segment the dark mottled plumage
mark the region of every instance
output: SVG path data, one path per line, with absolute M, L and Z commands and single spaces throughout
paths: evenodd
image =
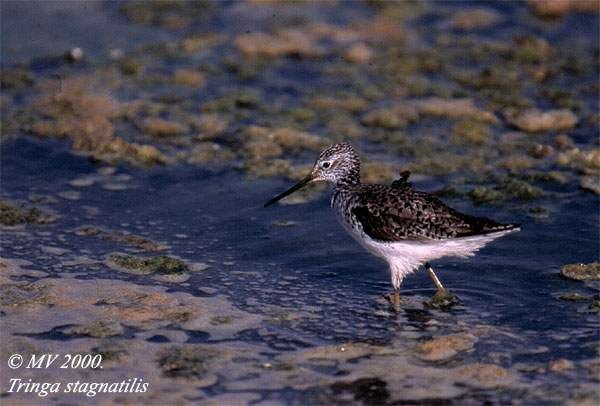
M 470 216 L 459 212 L 447 206 L 439 200 L 428 193 L 417 191 L 406 184 L 393 187 L 375 184 L 361 184 L 349 186 L 337 187 L 332 199 L 332 205 L 339 208 L 353 218 L 353 222 L 358 222 L 366 234 L 375 240 L 389 242 L 408 240 L 423 240 L 432 239 L 437 240 L 477 235 L 517 228 L 517 224 L 501 224 L 487 218 Z

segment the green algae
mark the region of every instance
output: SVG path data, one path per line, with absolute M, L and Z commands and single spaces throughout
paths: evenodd
M 210 323 L 210 324 L 215 325 L 219 325 L 228 324 L 232 322 L 232 317 L 228 316 L 215 316 L 211 318 Z
M 32 304 L 46 304 L 48 291 L 47 287 L 42 284 L 28 283 L 19 283 L 17 284 L 4 284 L 0 285 L 0 306 L 20 306 Z
M 501 168 L 506 169 L 508 173 L 517 175 L 523 173 L 532 168 L 536 165 L 536 161 L 535 161 L 528 156 L 523 154 L 518 153 L 514 153 L 503 158 L 499 160 L 498 164 Z M 512 185 L 508 184 L 505 188 L 510 189 Z
M 133 57 L 122 58 L 119 62 L 119 68 L 121 72 L 125 75 L 136 75 L 142 72 L 144 67 L 143 61 L 137 58 Z
M 378 72 L 387 72 L 383 81 L 363 81 L 363 72 L 354 64 L 340 63 L 355 83 L 354 88 L 337 91 L 335 97 L 315 91 L 304 100 L 304 107 L 275 103 L 263 97 L 259 87 L 233 86 L 224 91 L 217 87 L 216 95 L 202 98 L 200 110 L 213 113 L 202 119 L 195 117 L 193 109 L 198 109 L 181 95 L 169 101 L 177 92 L 162 97 L 161 108 L 149 114 L 143 110 L 129 111 L 130 106 L 118 106 L 115 116 L 109 115 L 110 122 L 116 124 L 123 118 L 138 124 L 140 130 L 159 138 L 158 142 L 171 143 L 160 138 L 181 137 L 168 148 L 170 156 L 150 145 L 138 146 L 121 142 L 91 143 L 82 139 L 93 138 L 92 133 L 78 135 L 79 129 L 69 123 L 53 123 L 54 118 L 34 123 L 34 132 L 40 135 L 68 136 L 83 140 L 76 143 L 78 149 L 89 150 L 93 156 L 103 159 L 132 159 L 144 164 L 182 162 L 202 166 L 220 166 L 240 168 L 253 177 L 291 176 L 293 168 L 288 156 L 310 150 L 299 139 L 297 147 L 288 148 L 272 140 L 244 140 L 242 133 L 236 131 L 242 119 L 306 132 L 309 127 L 326 126 L 322 144 L 350 138 L 387 145 L 397 141 L 394 132 L 433 117 L 439 124 L 452 119 L 451 136 L 439 145 L 443 151 L 450 144 L 480 147 L 487 155 L 495 147 L 496 119 L 490 110 L 496 109 L 498 98 L 505 98 L 501 106 L 517 107 L 526 105 L 510 98 L 520 96 L 521 73 L 525 67 L 513 63 L 514 50 L 534 48 L 544 57 L 550 53 L 538 38 L 530 36 L 516 37 L 512 43 L 497 41 L 475 41 L 468 38 L 452 37 L 445 42 L 439 39 L 428 47 L 418 51 L 394 49 L 389 42 L 396 33 L 384 31 L 392 28 L 375 19 L 381 25 L 383 42 L 376 50 L 372 69 Z M 115 60 L 115 64 L 128 64 L 131 57 L 135 60 L 131 67 L 120 71 L 128 87 L 132 85 L 129 76 L 144 76 L 146 81 L 154 76 L 163 85 L 172 82 L 192 86 L 211 86 L 211 77 L 235 74 L 243 66 L 252 66 L 266 61 L 262 58 L 248 59 L 225 52 L 220 61 L 231 69 L 223 73 L 218 67 L 218 59 L 193 67 L 179 59 L 198 52 L 211 56 L 213 46 L 226 40 L 223 35 L 206 33 L 189 35 L 175 44 L 163 44 L 142 58 L 138 51 Z M 295 32 L 274 30 L 272 36 L 276 38 L 308 38 L 322 46 L 322 38 L 339 41 L 341 54 L 350 50 L 343 37 L 354 38 L 359 46 L 371 34 L 363 32 L 360 24 L 350 28 L 330 25 L 318 26 L 302 26 Z M 427 149 L 414 149 L 409 143 L 407 155 L 416 159 L 406 167 L 414 171 L 435 176 L 451 174 L 463 170 L 476 170 L 487 157 L 472 165 L 449 152 L 447 156 L 437 160 Z M 507 59 L 508 69 L 484 64 L 473 72 L 460 71 L 453 64 L 453 58 L 470 55 L 485 63 L 498 52 Z M 460 30 L 469 30 L 470 25 L 495 17 L 485 10 L 474 9 L 456 16 L 453 23 Z M 522 160 L 504 159 L 490 162 L 486 170 L 530 171 L 533 167 Z M 180 14 L 186 7 L 174 6 L 154 8 L 137 5 L 131 9 L 149 10 L 150 19 L 141 18 L 144 24 L 160 25 L 156 17 L 162 13 Z M 389 107 L 379 107 L 382 99 L 389 95 L 418 96 L 424 99 L 402 100 Z M 162 65 L 166 59 L 175 63 L 171 72 L 163 75 L 157 73 L 145 74 L 146 67 Z M 449 83 L 431 82 L 422 72 L 435 72 L 449 79 Z M 537 159 L 552 155 L 552 150 L 543 147 L 527 151 Z M 258 75 L 267 82 L 275 80 L 274 72 L 259 70 Z M 399 87 L 390 87 L 384 81 L 397 75 Z M 477 103 L 473 103 L 467 88 L 473 88 L 479 93 Z M 332 76 L 339 73 L 329 70 L 335 63 L 323 66 L 323 73 Z M 547 96 L 556 99 L 566 99 L 565 95 L 555 91 Z M 191 134 L 196 140 L 213 142 L 198 145 L 188 140 Z M 61 114 L 80 114 L 76 107 L 73 111 L 65 110 Z M 402 57 L 401 63 L 390 57 L 394 53 Z M 76 103 L 85 105 L 85 99 L 73 99 Z M 461 48 L 461 43 L 474 45 Z M 276 66 L 284 66 L 285 62 L 279 61 Z M 165 124 L 163 117 L 171 117 Z M 584 188 L 591 183 L 586 179 Z M 432 86 L 441 88 L 435 92 Z M 264 160 L 268 156 L 275 159 Z
M 167 256 L 145 257 L 139 257 L 131 255 L 122 255 L 114 254 L 109 257 L 109 260 L 113 262 L 118 266 L 128 270 L 138 271 L 147 274 L 159 273 L 162 274 L 180 274 L 190 270 L 189 266 L 183 261 L 179 259 Z
M 115 362 L 120 361 L 124 358 L 129 354 L 127 347 L 127 345 L 120 341 L 112 340 L 102 340 L 98 346 L 91 349 L 91 354 L 98 354 L 102 356 L 102 362 Z
M 583 264 L 569 264 L 562 267 L 560 271 L 561 276 L 569 279 L 581 281 L 588 280 L 600 280 L 600 263 L 594 262 L 595 263 Z
M 172 137 L 184 134 L 188 131 L 187 127 L 179 123 L 158 118 L 148 118 L 144 120 L 141 126 L 142 131 L 152 136 L 157 137 Z
M 453 142 L 458 143 L 476 144 L 479 145 L 483 144 L 488 141 L 491 136 L 491 130 L 489 124 L 476 120 L 465 120 L 456 123 L 453 127 L 451 138 Z
M 209 371 L 210 364 L 219 358 L 219 352 L 203 347 L 202 346 L 174 346 L 166 348 L 158 353 L 157 362 L 164 375 L 171 378 L 200 379 L 205 378 Z
M 600 174 L 600 148 L 595 148 L 587 150 L 582 150 L 578 148 L 569 148 L 562 152 L 558 155 L 556 160 L 558 165 L 573 169 L 579 173 L 596 175 Z
M 74 150 L 89 154 L 95 159 L 114 162 L 127 161 L 144 166 L 182 162 L 203 167 L 239 168 L 251 177 L 293 176 L 296 156 L 308 161 L 307 151 L 314 150 L 310 142 L 296 140 L 294 148 L 270 139 L 246 139 L 243 128 L 248 122 L 269 128 L 286 128 L 310 134 L 323 134 L 320 145 L 351 139 L 368 152 L 374 144 L 386 147 L 396 144 L 400 128 L 407 131 L 403 156 L 414 160 L 405 167 L 428 176 L 448 176 L 465 170 L 488 175 L 498 171 L 529 172 L 546 164 L 503 157 L 492 160 L 500 132 L 509 124 L 533 133 L 572 128 L 573 116 L 549 111 L 557 121 L 550 126 L 529 123 L 531 115 L 523 117 L 524 108 L 538 105 L 532 94 L 538 94 L 560 108 L 585 111 L 586 103 L 576 91 L 564 91 L 548 77 L 570 75 L 563 67 L 590 60 L 586 52 L 578 50 L 568 57 L 561 53 L 564 43 L 549 43 L 539 34 L 520 33 L 511 39 L 453 34 L 493 26 L 504 14 L 480 6 L 458 11 L 450 18 L 444 13 L 439 35 L 429 38 L 403 24 L 427 10 L 424 4 L 381 4 L 372 6 L 377 14 L 350 24 L 316 23 L 303 19 L 290 26 L 275 21 L 262 31 L 239 34 L 186 31 L 173 42 L 147 45 L 132 52 L 111 54 L 111 70 L 93 65 L 87 86 L 72 86 L 76 75 L 67 73 L 63 92 L 49 91 L 48 85 L 38 88 L 40 102 L 29 114 L 28 130 L 38 135 L 74 139 Z M 208 16 L 213 5 L 180 3 L 148 4 L 133 2 L 119 8 L 132 22 L 178 30 L 190 27 L 192 15 Z M 279 70 L 285 71 L 296 58 L 311 64 L 329 54 L 338 58 L 315 66 L 315 75 L 338 84 L 316 89 L 288 82 L 290 93 L 300 96 L 301 106 L 293 96 L 265 97 L 267 89 L 279 89 L 282 84 Z M 434 151 L 415 147 L 429 126 L 451 126 L 450 136 L 435 134 L 445 155 L 437 159 Z M 6 81 L 8 90 L 31 85 L 32 73 L 22 69 Z M 553 158 L 553 151 L 543 143 L 527 150 L 536 159 Z M 116 96 L 143 89 L 144 99 L 125 102 Z M 124 123 L 133 123 L 139 131 L 156 139 L 121 132 Z M 458 147 L 481 151 L 481 155 L 463 159 Z M 585 177 L 581 187 L 596 192 L 597 186 Z M 400 45 L 413 39 L 422 44 L 417 50 Z M 193 90 L 202 87 L 201 97 L 190 99 Z M 503 146 L 503 152 L 515 152 L 516 145 Z M 58 108 L 52 110 L 44 100 L 49 97 Z M 502 112 L 506 122 L 498 122 L 496 111 Z M 149 144 L 139 145 L 131 139 L 146 139 Z M 506 107 L 516 109 L 514 117 L 504 111 Z M 465 60 L 474 62 L 465 70 Z M 16 121 L 24 124 L 24 117 Z
M 494 203 L 516 199 L 517 200 L 526 201 L 538 199 L 546 195 L 543 190 L 531 184 L 526 181 L 514 178 L 508 178 L 491 187 L 485 186 L 479 186 L 472 189 L 468 192 L 468 195 L 474 203 L 479 204 Z
M 510 178 L 501 184 L 501 190 L 505 192 L 508 197 L 517 199 L 526 200 L 531 200 L 539 198 L 545 195 L 543 190 L 525 181 L 513 178 Z
M 197 70 L 189 69 L 177 69 L 174 74 L 173 80 L 175 84 L 180 85 L 187 86 L 193 88 L 197 88 L 201 87 L 205 84 L 206 80 L 205 74 Z
M 418 116 L 416 111 L 414 108 L 406 107 L 408 108 L 398 107 L 400 108 L 380 109 L 374 110 L 366 114 L 361 121 L 364 125 L 368 126 L 379 127 L 389 130 L 393 130 L 406 127 L 410 123 L 416 121 Z
M 580 179 L 580 187 L 585 190 L 594 193 L 598 195 L 600 195 L 600 180 L 598 176 L 582 176 Z
M 41 137 L 69 138 L 73 141 L 72 148 L 77 151 L 87 154 L 101 161 L 121 160 L 140 165 L 151 165 L 165 163 L 166 159 L 158 149 L 151 145 L 142 145 L 127 141 L 116 135 L 114 121 L 120 116 L 122 107 L 118 101 L 107 96 L 94 89 L 102 80 L 98 78 L 92 78 L 84 76 L 75 76 L 70 78 L 62 80 L 58 83 L 52 80 L 46 80 L 40 87 L 37 99 L 27 110 L 31 117 L 32 123 L 26 127 L 27 131 Z
M 107 241 L 111 241 L 137 248 L 144 251 L 152 252 L 166 250 L 166 246 L 153 241 L 151 239 L 141 236 L 120 231 L 108 230 L 104 230 L 90 225 L 86 225 L 73 230 L 74 234 L 85 237 L 92 236 L 100 238 Z
M 216 113 L 232 113 L 241 110 L 252 110 L 258 108 L 261 104 L 261 93 L 259 90 L 251 88 L 243 88 L 222 96 L 203 103 L 201 109 L 203 112 Z
M 567 89 L 563 89 L 559 87 L 550 87 L 548 88 L 544 88 L 540 90 L 541 96 L 547 99 L 553 103 L 557 108 L 567 109 L 576 112 L 580 112 L 584 107 L 584 103 L 580 100 L 577 99 L 577 97 L 572 90 Z
M 133 23 L 146 25 L 159 26 L 164 28 L 177 30 L 189 26 L 192 22 L 192 18 L 196 19 L 207 18 L 207 13 L 213 6 L 211 0 L 185 1 L 160 0 L 151 2 L 141 1 L 133 1 L 125 3 L 120 6 L 120 11 Z
M 522 36 L 516 38 L 514 47 L 511 50 L 509 57 L 520 63 L 531 64 L 538 64 L 543 62 L 549 58 L 552 54 L 552 49 L 546 40 L 532 36 Z
M 422 360 L 432 362 L 446 361 L 454 357 L 460 353 L 472 349 L 477 341 L 476 337 L 470 334 L 462 333 L 456 333 L 437 337 L 419 344 L 416 353 L 417 357 Z
M 30 208 L 26 208 L 13 205 L 4 200 L 0 200 L 0 224 L 8 226 L 13 226 L 21 224 L 47 224 L 55 221 L 55 217 L 35 207 Z
M 519 81 L 519 72 L 515 69 L 509 69 L 492 66 L 482 68 L 476 71 L 457 71 L 453 73 L 454 79 L 463 86 L 467 86 L 479 90 L 492 90 L 503 95 L 509 94 L 514 95 L 514 91 L 519 91 L 522 85 Z
M 424 306 L 428 308 L 435 309 L 447 310 L 451 308 L 456 305 L 460 304 L 459 298 L 448 290 L 444 289 L 445 290 L 438 290 L 431 299 L 424 301 Z
M 310 109 L 306 108 L 299 107 L 289 110 L 287 113 L 292 120 L 300 124 L 306 124 L 310 123 L 314 121 L 316 116 L 316 112 Z
M 479 204 L 489 203 L 498 201 L 503 199 L 503 195 L 500 191 L 487 187 L 481 186 L 472 189 L 469 193 L 469 197 L 473 200 L 474 203 Z
M 559 296 L 559 299 L 566 301 L 575 301 L 573 302 L 586 301 L 590 299 L 586 296 L 579 293 L 564 293 Z
M 99 321 L 88 324 L 69 327 L 63 330 L 64 334 L 76 336 L 84 336 L 98 338 L 103 338 L 117 336 L 123 334 L 124 330 L 123 326 L 119 323 L 114 321 L 109 321 L 99 320 Z
M 454 29 L 465 31 L 469 31 L 492 27 L 501 22 L 503 18 L 499 13 L 492 9 L 486 8 L 467 8 L 469 9 L 457 11 L 450 21 L 450 26 Z
M 555 131 L 564 131 L 573 129 L 579 121 L 577 116 L 569 110 L 565 109 L 550 110 L 544 111 L 537 109 L 531 109 L 519 110 L 512 108 L 504 109 L 504 115 L 508 123 L 521 130 L 532 133 Z

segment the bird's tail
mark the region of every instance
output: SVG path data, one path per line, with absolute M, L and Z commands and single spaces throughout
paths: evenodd
M 508 223 L 504 224 L 496 223 L 496 224 L 489 227 L 485 228 L 485 233 L 495 232 L 500 231 L 512 231 L 512 230 L 516 231 L 520 230 L 521 225 L 518 223 Z
M 516 231 L 520 230 L 521 225 L 518 223 L 510 223 L 502 224 L 488 218 L 484 217 L 478 217 L 470 216 L 466 219 L 470 226 L 470 230 L 461 236 L 482 235 L 505 231 Z

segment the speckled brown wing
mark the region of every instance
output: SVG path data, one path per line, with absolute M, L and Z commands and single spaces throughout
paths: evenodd
M 437 240 L 483 234 L 516 228 L 517 224 L 501 224 L 487 218 L 470 216 L 459 212 L 447 206 L 432 195 L 409 188 L 393 188 L 383 185 L 363 185 L 352 205 L 351 211 L 352 215 L 361 225 L 363 230 L 367 235 L 375 240 L 389 242 L 411 240 Z

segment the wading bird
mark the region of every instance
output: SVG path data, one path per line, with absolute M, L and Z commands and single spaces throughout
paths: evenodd
M 449 207 L 430 194 L 413 189 L 407 179 L 407 174 L 390 186 L 378 184 L 363 184 L 360 180 L 360 158 L 350 143 L 340 143 L 331 146 L 322 151 L 309 174 L 297 184 L 266 202 L 265 207 L 272 204 L 312 182 L 325 181 L 335 186 L 330 203 L 341 224 L 369 252 L 385 260 L 389 266 L 394 293 L 392 297 L 394 306 L 399 307 L 399 289 L 404 277 L 424 265 L 437 289 L 433 303 L 452 304 L 455 299 L 444 287 L 428 262 L 444 257 L 469 257 L 489 242 L 508 233 L 519 230 L 519 224 L 502 224 L 484 217 L 477 217 L 461 213 Z

